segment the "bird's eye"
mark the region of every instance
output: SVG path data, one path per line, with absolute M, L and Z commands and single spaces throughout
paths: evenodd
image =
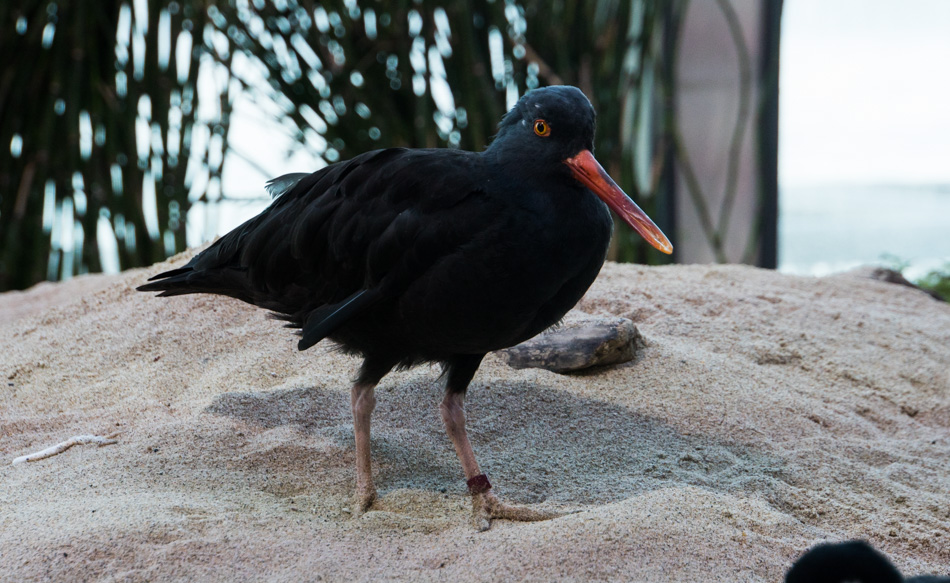
M 545 120 L 541 119 L 534 120 L 534 131 L 538 136 L 543 137 L 547 137 L 550 135 L 551 131 L 550 127 Z

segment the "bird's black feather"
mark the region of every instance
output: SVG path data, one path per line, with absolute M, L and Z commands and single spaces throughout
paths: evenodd
M 265 184 L 265 189 L 271 197 L 273 199 L 279 198 L 282 195 L 292 189 L 303 179 L 310 175 L 307 173 L 291 173 L 272 179 Z
M 572 177 L 562 160 L 592 143 L 593 113 L 585 97 L 575 89 L 544 90 L 556 100 L 528 99 L 508 116 L 498 137 L 485 152 L 391 149 L 369 152 L 310 174 L 284 175 L 267 186 L 274 199 L 270 207 L 224 236 L 180 268 L 158 275 L 138 289 L 169 295 L 208 293 L 227 295 L 273 311 L 277 317 L 302 330 L 301 350 L 326 337 L 367 358 L 366 375 L 422 361 L 477 362 L 485 353 L 525 340 L 558 321 L 578 300 L 601 269 L 612 225 L 605 204 Z M 551 125 L 563 138 L 542 139 L 512 116 L 526 119 L 540 111 L 549 116 Z
M 337 327 L 345 322 L 354 314 L 358 313 L 378 299 L 378 294 L 364 289 L 356 292 L 342 302 L 322 306 L 309 314 L 307 322 L 302 327 L 302 337 L 298 344 L 298 349 L 302 351 L 309 348 L 330 335 Z

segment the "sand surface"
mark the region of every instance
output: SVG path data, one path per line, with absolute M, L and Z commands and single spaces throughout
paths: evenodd
M 814 280 L 740 266 L 608 266 L 578 308 L 590 314 L 626 316 L 638 324 L 647 346 L 635 362 L 573 375 L 510 368 L 496 354 L 488 357 L 471 385 L 467 404 L 470 434 L 481 464 L 503 500 L 573 513 L 544 523 L 495 522 L 489 532 L 474 532 L 462 471 L 440 424 L 438 369 L 422 367 L 388 376 L 378 388 L 372 447 L 380 498 L 373 510 L 357 519 L 348 514 L 355 477 L 349 383 L 359 362 L 320 346 L 300 354 L 295 337 L 254 307 L 207 295 L 161 299 L 132 289 L 166 264 L 109 277 L 91 276 L 0 297 L 0 579 L 79 581 L 348 581 L 352 580 L 481 581 L 511 580 L 778 581 L 796 556 L 819 541 L 867 538 L 907 574 L 950 573 L 950 307 L 916 290 L 851 274 Z M 13 459 L 78 435 L 120 433 L 114 446 L 81 445 L 42 461 L 11 465 Z

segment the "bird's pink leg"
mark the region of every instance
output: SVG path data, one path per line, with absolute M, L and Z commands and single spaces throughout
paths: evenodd
M 492 518 L 497 518 L 521 521 L 538 521 L 557 517 L 557 513 L 543 512 L 524 507 L 513 506 L 502 503 L 490 490 L 491 486 L 486 476 L 481 473 L 465 429 L 464 400 L 464 393 L 448 392 L 440 406 L 442 417 L 447 431 L 461 463 L 473 497 L 473 519 L 476 527 L 480 530 L 488 530 Z
M 356 450 L 357 479 L 356 490 L 356 511 L 357 515 L 369 509 L 376 497 L 376 491 L 373 483 L 370 444 L 370 419 L 376 403 L 374 392 L 375 383 L 356 383 L 351 390 L 351 404 L 354 421 L 354 430 Z

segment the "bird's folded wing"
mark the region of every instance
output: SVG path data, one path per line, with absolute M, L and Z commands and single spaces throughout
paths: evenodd
M 483 195 L 479 155 L 461 151 L 389 149 L 366 153 L 308 175 L 292 174 L 279 177 L 267 188 L 276 199 L 267 210 L 230 232 L 179 270 L 159 276 L 176 276 L 148 286 L 145 290 L 173 290 L 166 293 L 214 293 L 232 296 L 270 310 L 293 326 L 305 329 L 301 345 L 311 345 L 381 298 L 393 298 L 443 258 L 484 233 L 499 211 L 493 203 L 470 205 L 465 202 Z
M 298 344 L 298 350 L 305 350 L 316 344 L 328 336 L 341 324 L 373 303 L 378 299 L 378 294 L 371 290 L 362 289 L 341 302 L 325 305 L 311 312 L 302 330 L 302 337 Z

